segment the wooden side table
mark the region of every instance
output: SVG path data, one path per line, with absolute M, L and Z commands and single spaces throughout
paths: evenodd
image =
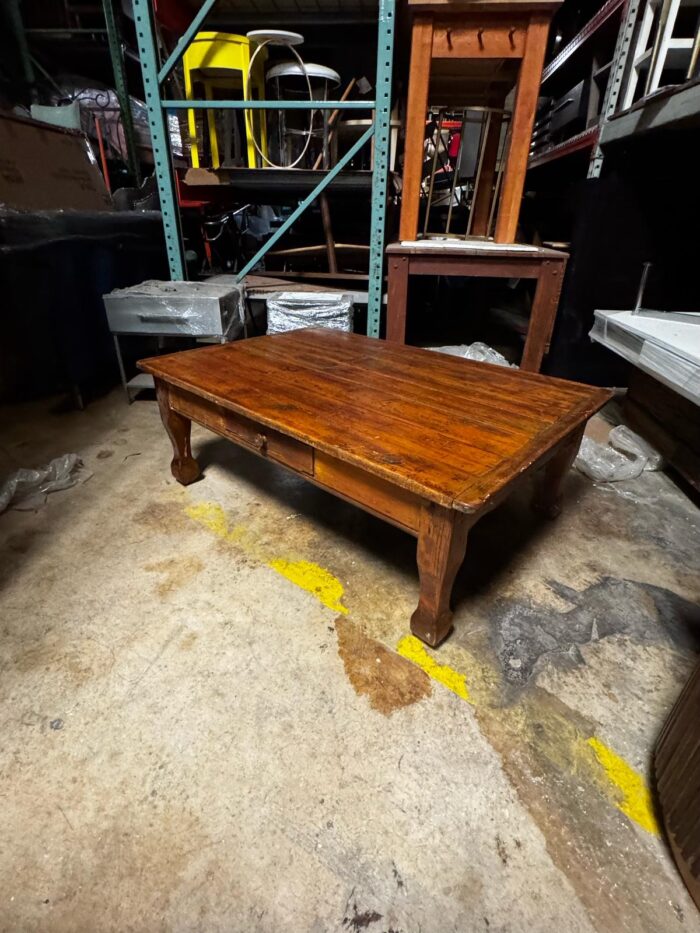
M 510 142 L 504 169 L 495 230 L 495 242 L 510 243 L 515 238 L 550 20 L 561 0 L 428 0 L 408 0 L 409 13 L 413 14 L 412 39 L 408 93 L 400 234 L 400 240 L 414 240 L 418 232 L 419 199 L 422 176 L 426 116 L 429 105 L 446 103 L 452 106 L 477 105 L 503 107 L 507 94 L 517 84 L 510 131 Z M 498 147 L 497 136 L 485 145 L 493 165 L 482 166 L 490 189 Z M 480 220 L 472 229 L 473 235 L 486 235 L 485 225 L 488 214 L 483 205 L 475 203 L 473 209 Z M 485 196 L 487 185 L 481 184 L 481 195 Z
M 534 247 L 482 245 L 431 246 L 426 243 L 417 242 L 412 244 L 395 243 L 387 247 L 388 267 L 387 327 L 386 338 L 389 342 L 405 344 L 405 336 L 409 275 L 432 275 L 510 278 L 529 278 L 537 281 L 525 346 L 520 369 L 531 372 L 539 372 L 543 357 L 548 350 L 557 310 L 568 254 L 554 250 Z

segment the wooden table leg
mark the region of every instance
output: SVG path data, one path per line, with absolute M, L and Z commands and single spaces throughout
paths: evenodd
M 529 24 L 524 55 L 521 62 L 510 131 L 510 142 L 504 171 L 494 239 L 498 243 L 510 243 L 515 241 L 529 154 L 531 138 L 549 29 L 549 18 L 534 14 Z
M 172 444 L 174 455 L 171 465 L 171 472 L 175 479 L 183 485 L 188 485 L 196 481 L 201 475 L 201 470 L 197 462 L 192 456 L 190 443 L 191 421 L 181 414 L 170 407 L 168 386 L 159 380 L 155 380 L 156 392 L 161 418 Z
M 563 482 L 577 455 L 584 432 L 584 426 L 576 431 L 560 448 L 542 469 L 536 479 L 535 491 L 532 506 L 535 511 L 552 519 L 557 517 L 561 511 L 562 489 Z
M 473 198 L 472 209 L 472 219 L 470 235 L 476 237 L 487 237 L 489 233 L 489 222 L 497 160 L 503 122 L 499 115 L 492 113 L 488 122 L 481 163 L 481 170 Z
M 530 372 L 540 372 L 542 361 L 550 340 L 558 307 L 565 267 L 565 262 L 561 261 L 545 260 L 540 267 L 532 305 L 526 341 L 521 362 L 521 369 Z
M 445 639 L 452 629 L 452 611 L 450 605 L 451 592 L 457 572 L 464 558 L 469 529 L 476 519 L 474 515 L 469 515 L 433 504 L 428 504 L 422 507 L 418 537 L 417 558 L 420 581 L 420 594 L 418 606 L 411 619 L 411 632 L 433 648 Z
M 412 39 L 406 119 L 406 128 L 404 150 L 403 180 L 399 235 L 401 240 L 415 240 L 417 236 L 420 194 L 424 156 L 425 129 L 427 112 L 433 37 L 433 17 L 417 15 L 412 26 Z
M 386 337 L 387 341 L 401 344 L 405 344 L 409 270 L 409 260 L 407 256 L 390 256 L 388 265 L 387 316 L 387 328 Z

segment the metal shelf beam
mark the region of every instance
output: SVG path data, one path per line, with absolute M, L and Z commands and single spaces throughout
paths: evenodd
M 272 247 L 293 225 L 301 215 L 325 189 L 342 169 L 348 164 L 357 153 L 374 135 L 374 127 L 370 127 L 316 186 L 304 200 L 300 202 L 296 209 L 263 245 L 258 252 L 254 255 L 237 275 L 238 282 L 242 280 L 247 274 L 253 270 L 258 263 Z
M 215 101 L 162 99 L 160 89 L 205 21 L 216 0 L 206 0 L 173 51 L 161 68 L 158 62 L 151 0 L 133 0 L 135 22 L 161 207 L 171 277 L 178 280 L 186 278 L 180 222 L 170 151 L 167 118 L 167 111 L 220 109 L 231 110 L 319 110 L 374 111 L 374 123 L 340 161 L 299 205 L 281 228 L 275 232 L 238 275 L 239 280 L 250 271 L 371 138 L 375 141 L 372 180 L 367 334 L 379 337 L 382 294 L 387 185 L 390 144 L 390 118 L 396 0 L 379 0 L 377 45 L 376 100 L 349 101 Z
M 196 35 L 207 16 L 215 4 L 217 0 L 205 0 L 173 51 L 168 58 L 158 73 L 158 85 L 162 84 L 170 74 Z
M 548 163 L 577 151 L 595 146 L 598 140 L 599 126 L 595 125 L 562 142 L 540 151 L 531 156 L 528 163 L 528 168 L 531 169 Z
M 554 74 L 606 21 L 614 13 L 622 6 L 625 0 L 607 0 L 595 14 L 547 66 L 543 69 L 541 82 L 542 84 Z
M 207 100 L 184 100 L 162 99 L 161 106 L 167 110 L 181 110 L 196 109 L 200 110 L 213 109 L 286 110 L 371 110 L 375 108 L 375 101 L 371 100 L 338 101 L 318 100 Z

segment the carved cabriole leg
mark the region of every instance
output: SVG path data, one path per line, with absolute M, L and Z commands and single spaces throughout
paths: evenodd
M 411 619 L 411 632 L 432 647 L 437 646 L 451 631 L 452 612 L 450 606 L 450 599 L 454 581 L 465 554 L 468 532 L 476 519 L 476 515 L 469 515 L 433 504 L 428 504 L 422 507 L 418 536 L 417 559 L 420 581 L 420 594 L 418 606 Z
M 536 478 L 535 491 L 532 506 L 535 511 L 549 518 L 556 518 L 561 512 L 562 487 L 564 479 L 572 465 L 579 450 L 584 429 L 580 428 L 560 448 L 541 470 Z
M 170 408 L 169 392 L 168 385 L 160 380 L 156 379 L 155 384 L 158 403 L 162 421 L 173 446 L 174 457 L 171 463 L 171 472 L 175 479 L 183 485 L 188 485 L 196 481 L 202 475 L 197 461 L 192 457 L 190 442 L 191 420 Z

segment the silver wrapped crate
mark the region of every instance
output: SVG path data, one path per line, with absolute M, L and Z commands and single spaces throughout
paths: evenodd
M 110 329 L 113 334 L 137 334 L 206 337 L 236 337 L 243 329 L 244 312 L 242 290 L 228 283 L 151 280 L 128 288 L 116 289 L 103 297 Z
M 353 301 L 351 296 L 336 292 L 283 292 L 267 300 L 268 334 L 274 334 L 307 327 L 324 327 L 348 331 L 352 331 L 353 311 Z

